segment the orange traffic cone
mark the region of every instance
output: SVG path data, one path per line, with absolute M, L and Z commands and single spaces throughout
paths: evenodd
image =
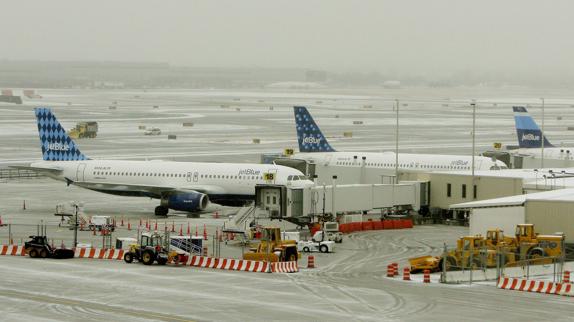
M 181 224 L 180 227 L 179 236 L 183 236 L 183 228 Z
M 127 229 L 130 230 L 131 230 L 131 225 L 129 219 L 128 220 L 127 225 Z
M 124 218 L 122 215 L 121 221 L 121 225 L 123 228 L 124 224 Z
M 156 219 L 154 226 L 154 230 L 157 231 L 158 230 L 158 226 L 157 221 Z
M 190 225 L 188 222 L 187 229 L 187 235 L 190 235 Z
M 204 229 L 203 234 L 204 240 L 208 240 L 206 226 L 204 223 Z
M 172 220 L 172 225 L 171 232 L 175 232 L 174 222 Z
M 198 233 L 198 227 L 196 224 L 195 236 L 199 236 Z
M 315 268 L 315 260 L 313 255 L 311 255 L 306 258 L 308 259 L 307 264 L 308 264 L 307 267 L 309 269 Z

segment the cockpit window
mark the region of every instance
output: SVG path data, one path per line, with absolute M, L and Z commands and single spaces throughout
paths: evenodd
M 289 175 L 287 179 L 288 181 L 292 181 L 293 180 L 293 176 L 291 175 Z
M 299 180 L 299 176 L 293 176 L 293 181 Z

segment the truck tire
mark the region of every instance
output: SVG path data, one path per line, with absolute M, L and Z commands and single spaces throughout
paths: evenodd
M 41 258 L 47 258 L 49 254 L 48 255 L 48 251 L 44 248 L 40 250 L 39 254 Z
M 539 248 L 534 248 L 530 250 L 529 250 L 527 254 L 527 258 L 530 259 L 536 259 L 546 257 L 545 251 L 543 249 Z
M 327 245 L 320 245 L 319 249 L 321 253 L 328 253 L 329 251 L 329 249 Z
M 129 264 L 133 262 L 134 258 L 133 254 L 130 252 L 126 252 L 128 253 L 125 253 L 124 257 L 124 261 Z
M 36 258 L 38 257 L 38 253 L 37 249 L 33 248 L 31 248 L 28 253 L 31 258 Z
M 151 250 L 147 249 L 149 250 L 144 250 L 141 257 L 141 262 L 145 265 L 152 265 L 155 260 L 155 253 Z
M 303 252 L 307 253 L 311 252 L 310 251 L 309 247 L 305 246 L 304 248 L 303 246 Z

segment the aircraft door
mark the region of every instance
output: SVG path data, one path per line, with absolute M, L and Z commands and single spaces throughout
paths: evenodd
M 191 182 L 192 178 L 192 174 L 191 172 L 187 172 L 186 178 L 188 182 Z
M 198 182 L 198 179 L 199 175 L 198 171 L 195 171 L 193 174 L 193 182 Z
M 84 163 L 80 163 L 78 166 L 76 174 L 76 181 L 83 182 L 81 181 L 85 181 L 84 173 L 86 166 L 86 164 Z

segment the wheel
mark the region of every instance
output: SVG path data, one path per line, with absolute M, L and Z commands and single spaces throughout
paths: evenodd
M 527 258 L 534 261 L 542 258 L 545 257 L 545 253 L 543 249 L 538 248 L 534 248 L 534 249 L 529 250 L 527 254 Z
M 154 214 L 155 212 L 155 216 L 167 216 L 169 209 L 167 207 L 161 206 L 157 206 L 155 209 Z
M 157 260 L 158 264 L 161 265 L 165 265 L 167 263 L 168 259 L 165 257 L 158 257 Z
M 145 250 L 142 255 L 142 256 L 141 260 L 144 265 L 152 265 L 155 260 L 155 255 L 153 251 L 151 250 Z
M 329 249 L 327 245 L 320 245 L 319 249 L 321 253 L 328 253 L 329 251 Z
M 303 252 L 307 253 L 311 252 L 310 251 L 309 247 L 305 246 L 304 248 L 303 246 Z
M 45 248 L 41 250 L 40 249 L 39 256 L 42 258 L 47 258 L 49 254 L 48 253 L 48 252 Z
M 126 252 L 128 253 L 125 253 L 124 257 L 124 261 L 129 264 L 133 262 L 134 258 L 133 254 L 130 252 Z
M 339 239 L 335 240 L 336 243 L 342 243 L 343 239 L 341 236 Z
M 37 258 L 38 256 L 38 252 L 35 248 L 31 248 L 28 253 L 31 258 Z

